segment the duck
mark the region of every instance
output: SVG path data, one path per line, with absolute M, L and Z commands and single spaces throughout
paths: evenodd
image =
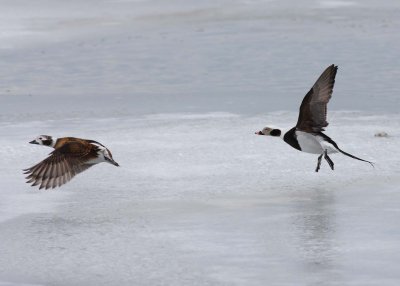
M 282 129 L 273 127 L 266 127 L 259 131 L 254 133 L 258 135 L 278 137 L 295 149 L 302 152 L 314 154 L 318 154 L 317 164 L 315 172 L 320 170 L 322 158 L 326 160 L 331 169 L 334 170 L 334 163 L 328 154 L 340 153 L 353 159 L 369 163 L 374 166 L 372 162 L 355 156 L 340 149 L 337 143 L 323 132 L 328 125 L 327 118 L 327 106 L 332 96 L 336 76 L 338 67 L 333 64 L 326 68 L 303 99 L 300 107 L 298 119 L 296 126 L 285 132 Z
M 54 138 L 48 135 L 40 135 L 28 143 L 38 145 L 54 148 L 47 158 L 27 169 L 23 170 L 28 183 L 32 186 L 39 186 L 39 189 L 46 189 L 59 187 L 65 184 L 78 174 L 99 163 L 105 162 L 113 165 L 119 167 L 119 165 L 113 158 L 112 154 L 109 149 L 97 141 L 72 137 Z

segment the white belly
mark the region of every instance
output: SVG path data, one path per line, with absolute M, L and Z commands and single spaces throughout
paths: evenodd
M 324 141 L 323 137 L 319 136 L 315 136 L 306 132 L 296 131 L 297 139 L 301 149 L 301 151 L 314 154 L 323 154 L 326 149 L 328 154 L 329 154 L 338 152 L 336 148 L 331 144 L 328 142 Z
M 100 163 L 105 162 L 104 157 L 100 154 L 99 156 L 86 162 L 86 164 L 93 165 Z

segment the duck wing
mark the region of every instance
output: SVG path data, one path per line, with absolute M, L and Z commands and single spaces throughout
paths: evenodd
M 95 164 L 88 163 L 97 157 L 97 149 L 94 145 L 87 143 L 77 141 L 75 142 L 66 143 L 52 152 L 51 152 L 49 157 L 30 168 L 24 170 L 24 174 L 27 174 L 27 183 L 32 183 L 32 187 L 39 185 L 39 189 L 45 188 L 46 189 L 58 187 L 68 182 L 76 175 L 86 170 Z
M 301 104 L 300 109 L 298 121 L 296 125 L 296 129 L 299 130 L 312 133 L 324 131 L 324 128 L 328 126 L 327 117 L 327 105 L 332 95 L 336 75 L 338 67 L 334 65 L 331 65 L 324 71 L 304 98 Z

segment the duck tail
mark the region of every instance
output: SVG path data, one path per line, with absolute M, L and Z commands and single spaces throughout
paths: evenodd
M 371 166 L 375 168 L 374 163 L 364 159 L 362 159 L 346 152 L 342 150 L 337 146 L 335 146 L 338 151 L 343 154 L 354 159 L 369 163 Z

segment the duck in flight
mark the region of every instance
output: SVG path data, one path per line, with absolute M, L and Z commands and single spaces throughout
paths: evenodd
M 109 163 L 115 166 L 120 166 L 114 160 L 110 151 L 103 145 L 97 141 L 70 137 L 65 137 L 56 139 L 47 135 L 41 135 L 29 143 L 51 147 L 55 149 L 47 158 L 30 168 L 24 170 L 24 174 L 27 174 L 27 183 L 32 183 L 32 187 L 39 185 L 39 189 L 45 188 L 46 189 L 58 187 L 68 182 L 76 175 L 86 170 L 96 164 L 103 162 Z
M 341 150 L 335 141 L 323 133 L 324 128 L 328 126 L 327 117 L 327 105 L 332 95 L 336 75 L 338 67 L 332 64 L 324 71 L 304 98 L 301 104 L 298 120 L 296 126 L 284 133 L 281 129 L 266 127 L 260 131 L 256 132 L 257 135 L 262 135 L 278 137 L 282 138 L 287 144 L 300 151 L 319 155 L 315 171 L 318 172 L 320 168 L 322 157 L 327 161 L 331 169 L 334 170 L 334 164 L 328 154 L 339 152 L 354 159 L 369 163 L 373 166 L 372 162 L 362 159 Z

